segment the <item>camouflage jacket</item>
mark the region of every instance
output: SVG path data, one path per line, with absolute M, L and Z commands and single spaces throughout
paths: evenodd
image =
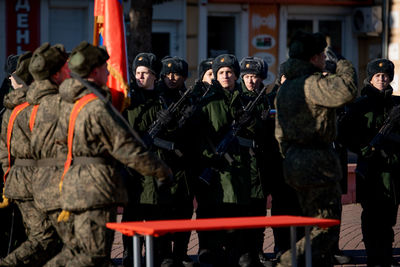
M 179 155 L 174 151 L 172 151 L 152 145 L 150 150 L 166 162 L 173 172 L 174 176 L 174 183 L 168 188 L 158 189 L 155 177 L 149 176 L 136 175 L 136 184 L 131 185 L 134 191 L 130 191 L 130 197 L 134 203 L 149 204 L 168 204 L 179 203 L 183 201 L 192 201 L 191 183 L 190 179 L 187 175 L 186 168 L 189 164 L 186 150 L 192 146 L 186 141 L 190 140 L 187 128 L 179 128 L 177 122 L 180 112 L 186 104 L 183 104 L 181 108 L 177 111 L 168 125 L 158 133 L 156 137 L 166 141 L 174 143 L 175 148 L 179 150 Z M 177 90 L 170 90 L 164 85 L 159 85 L 153 90 L 146 90 L 136 87 L 132 97 L 133 100 L 130 106 L 126 109 L 125 114 L 128 119 L 131 126 L 145 139 L 148 131 L 151 126 L 158 118 L 158 112 L 179 100 L 181 96 L 186 88 L 181 91 Z
M 286 63 L 284 72 L 287 79 L 279 89 L 276 100 L 277 114 L 275 135 L 279 143 L 281 152 L 284 157 L 283 165 L 286 183 L 299 190 L 303 188 L 313 188 L 337 182 L 342 178 L 339 158 L 332 148 L 332 144 L 336 137 L 336 109 L 353 100 L 357 93 L 355 71 L 350 62 L 346 60 L 340 60 L 337 65 L 337 74 L 324 76 L 310 63 L 295 59 L 289 59 Z
M 5 192 L 6 197 L 13 199 L 24 199 L 22 200 L 32 199 L 32 191 L 31 180 L 36 167 L 16 165 L 14 163 L 16 159 L 31 159 L 31 153 L 29 145 L 30 141 L 29 117 L 31 109 L 29 106 L 19 113 L 15 120 L 12 132 L 10 145 L 11 165 L 6 181 Z M 26 100 L 27 87 L 23 87 L 12 91 L 4 97 L 4 105 L 7 109 L 3 115 L 0 143 L 0 156 L 4 173 L 6 172 L 9 166 L 7 147 L 7 129 L 12 111 L 15 107 L 27 101 Z
M 55 145 L 54 134 L 58 119 L 58 115 L 60 100 L 58 93 L 58 86 L 48 80 L 34 82 L 31 87 L 27 95 L 27 101 L 32 105 L 39 105 L 36 115 L 34 126 L 32 130 L 31 143 L 32 157 L 36 160 L 47 160 L 48 164 L 38 167 L 34 178 L 32 182 L 33 191 L 35 203 L 40 209 L 48 211 L 62 208 L 59 201 L 60 196 L 58 187 L 63 168 L 63 164 L 66 158 L 66 154 L 62 154 L 62 152 L 57 150 L 57 146 Z
M 166 179 L 170 171 L 166 165 L 152 153 L 146 150 L 129 132 L 123 123 L 103 101 L 97 99 L 90 102 L 82 108 L 76 119 L 74 137 L 72 147 L 72 154 L 74 158 L 78 157 L 99 158 L 104 161 L 88 163 L 73 162 L 64 178 L 61 196 L 62 209 L 73 211 L 83 210 L 121 203 L 126 201 L 126 192 L 121 179 L 115 166 L 116 160 L 142 174 L 155 176 L 162 181 Z M 75 79 L 67 79 L 60 87 L 61 104 L 59 120 L 56 132 L 56 143 L 66 148 L 67 131 L 71 111 L 76 100 L 92 92 Z M 102 94 L 109 95 L 109 88 L 100 88 L 94 85 Z
M 284 66 L 287 80 L 281 86 L 276 99 L 277 117 L 275 135 L 279 143 L 282 155 L 285 155 L 288 148 L 292 145 L 315 147 L 325 147 L 330 146 L 335 139 L 336 135 L 336 108 L 340 107 L 354 99 L 357 93 L 355 70 L 350 62 L 346 60 L 340 60 L 337 65 L 336 74 L 324 76 L 311 63 L 296 59 L 289 59 Z

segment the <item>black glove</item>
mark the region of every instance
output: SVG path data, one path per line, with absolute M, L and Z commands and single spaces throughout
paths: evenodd
M 324 71 L 329 72 L 331 74 L 332 74 L 336 73 L 336 69 L 337 65 L 336 63 L 330 60 L 326 60 L 325 65 L 325 67 Z
M 165 109 L 158 111 L 157 117 L 163 125 L 167 125 L 172 119 L 172 117 L 169 111 Z
M 326 61 L 330 61 L 336 64 L 339 60 L 338 56 L 336 54 L 332 49 L 331 47 L 327 47 L 325 51 L 326 59 Z

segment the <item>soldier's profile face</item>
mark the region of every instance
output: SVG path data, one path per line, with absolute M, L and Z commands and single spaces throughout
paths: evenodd
M 217 80 L 221 85 L 224 89 L 230 90 L 234 89 L 237 78 L 235 74 L 231 68 L 229 67 L 221 67 L 217 72 Z
M 207 70 L 203 76 L 202 82 L 210 84 L 212 84 L 212 82 L 213 78 L 214 78 L 212 69 L 208 69 L 210 70 Z
M 107 68 L 107 63 L 104 63 L 104 64 L 98 67 L 97 66 L 97 71 L 95 81 L 98 84 L 102 86 L 107 84 L 107 80 L 108 78 L 109 72 Z
M 246 87 L 249 91 L 253 91 L 258 88 L 260 87 L 262 80 L 260 77 L 254 74 L 244 74 L 242 78 L 244 82 Z
M 156 78 L 156 77 L 153 72 L 150 71 L 150 69 L 144 66 L 138 66 L 136 69 L 135 73 L 135 77 L 137 85 L 142 88 L 147 89 L 149 90 L 154 89 L 154 85 Z
M 173 89 L 177 89 L 182 88 L 184 83 L 185 79 L 183 76 L 178 73 L 169 73 L 164 76 L 164 81 L 168 88 Z
M 385 89 L 389 86 L 390 82 L 390 79 L 388 74 L 384 73 L 377 73 L 375 74 L 374 74 L 370 81 L 371 85 L 373 85 L 376 89 L 381 90 Z
M 60 85 L 65 79 L 70 78 L 70 72 L 67 61 L 65 63 L 57 73 L 53 74 L 51 78 L 56 84 Z
M 16 89 L 20 88 L 24 85 L 18 83 L 15 78 L 11 75 L 10 74 L 9 79 L 13 88 Z

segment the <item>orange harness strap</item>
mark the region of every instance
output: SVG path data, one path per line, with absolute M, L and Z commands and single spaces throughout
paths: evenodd
M 69 121 L 68 130 L 68 150 L 67 159 L 64 165 L 64 169 L 59 186 L 59 189 L 61 193 L 64 177 L 72 163 L 72 153 L 73 143 L 74 131 L 76 119 L 79 113 L 84 106 L 93 100 L 97 99 L 96 95 L 92 93 L 91 93 L 84 96 L 75 102 L 75 103 L 71 112 Z
M 7 145 L 8 157 L 8 161 L 9 165 L 7 170 L 4 175 L 3 180 L 5 184 L 6 180 L 6 179 L 11 167 L 11 150 L 10 152 L 11 144 L 11 139 L 13 128 L 13 127 L 15 120 L 19 113 L 27 107 L 29 106 L 29 102 L 25 102 L 15 107 L 12 112 L 10 116 L 9 121 L 7 127 Z
M 31 132 L 33 129 L 34 125 L 36 116 L 39 106 L 40 105 L 34 105 L 34 106 L 31 113 L 29 125 Z

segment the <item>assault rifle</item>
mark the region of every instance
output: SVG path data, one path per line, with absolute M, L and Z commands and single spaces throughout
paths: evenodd
M 183 114 L 179 120 L 178 119 L 178 124 L 179 128 L 181 128 L 189 118 L 193 116 L 193 114 L 197 111 L 201 104 L 203 99 L 207 95 L 210 90 L 211 86 L 207 86 L 202 82 L 200 81 L 198 82 L 200 87 L 205 88 L 204 92 L 201 97 L 198 98 L 193 105 L 187 107 L 183 113 Z M 197 85 L 193 86 L 193 92 L 196 87 L 195 86 Z
M 367 148 L 365 148 L 369 151 L 364 151 L 368 158 L 368 154 L 371 155 L 379 148 L 382 156 L 386 157 L 388 156 L 382 148 L 389 146 L 385 143 L 389 141 L 396 144 L 400 144 L 400 135 L 392 132 L 395 125 L 400 123 L 400 104 L 399 106 L 394 107 L 387 118 L 385 120 L 382 126 L 377 133 L 370 142 Z M 356 171 L 359 174 L 364 177 L 368 170 L 368 164 L 369 163 L 365 162 L 358 165 Z
M 394 141 L 396 143 L 400 143 L 400 136 L 397 134 L 392 133 L 392 131 L 395 125 L 400 123 L 400 106 L 395 106 L 392 110 L 377 134 L 371 141 L 369 145 L 372 148 L 376 148 L 381 146 L 384 144 L 384 140 Z
M 157 120 L 153 122 L 147 132 L 147 136 L 148 142 L 154 144 L 159 147 L 169 150 L 174 150 L 174 143 L 167 141 L 161 139 L 156 137 L 161 130 L 170 122 L 172 116 L 184 102 L 192 91 L 194 90 L 192 89 L 187 89 L 181 97 L 177 102 L 173 103 L 165 110 L 164 111 L 166 116 L 165 117 L 170 119 L 161 118 L 161 116 L 158 116 Z
M 229 131 L 224 137 L 215 149 L 214 153 L 221 159 L 223 155 L 230 164 L 234 161 L 227 152 L 231 144 L 238 138 L 237 134 L 241 129 L 244 124 L 248 122 L 251 117 L 252 112 L 263 95 L 266 91 L 266 87 L 262 88 L 257 96 L 254 100 L 249 102 L 243 110 L 243 114 L 239 118 L 238 120 L 234 120 L 232 123 Z M 208 166 L 200 175 L 199 178 L 207 184 L 210 185 L 212 179 L 214 174 L 214 170 Z

